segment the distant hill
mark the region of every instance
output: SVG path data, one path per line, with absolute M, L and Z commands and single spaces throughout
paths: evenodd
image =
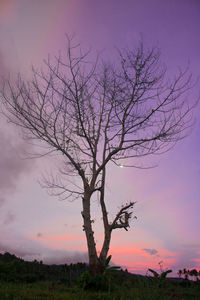
M 8 263 L 14 260 L 24 261 L 22 259 L 17 257 L 13 254 L 8 253 L 10 252 L 5 252 L 4 254 L 0 254 L 0 261 L 3 262 Z
M 0 254 L 0 280 L 12 281 L 19 282 L 19 281 L 32 282 L 43 280 L 48 280 L 64 282 L 68 282 L 70 283 L 80 276 L 80 274 L 88 269 L 88 267 L 85 263 L 81 263 L 66 265 L 68 264 L 56 265 L 46 265 L 41 261 L 34 260 L 33 262 L 28 261 L 24 261 L 23 259 L 19 258 L 13 254 L 7 252 L 3 254 Z

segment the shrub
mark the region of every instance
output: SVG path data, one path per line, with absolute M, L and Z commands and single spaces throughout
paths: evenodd
M 90 272 L 89 271 L 85 271 L 87 272 L 82 273 L 80 277 L 78 279 L 78 286 L 84 290 L 90 290 L 88 289 L 97 290 L 107 290 L 108 288 L 108 280 L 106 276 L 104 275 L 102 275 L 92 276 Z

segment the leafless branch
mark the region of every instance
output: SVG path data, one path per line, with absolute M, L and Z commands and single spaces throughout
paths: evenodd
M 127 227 L 131 227 L 129 225 L 130 218 L 131 220 L 132 214 L 133 212 L 128 210 L 132 209 L 135 203 L 136 202 L 131 202 L 123 206 L 117 214 L 114 220 L 110 225 L 111 229 L 123 228 L 127 231 L 128 230 Z M 135 216 L 134 218 L 136 218 Z

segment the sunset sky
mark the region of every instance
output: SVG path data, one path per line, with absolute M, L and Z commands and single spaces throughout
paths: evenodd
M 21 72 L 25 78 L 30 78 L 31 65 L 40 67 L 48 54 L 53 55 L 65 49 L 66 43 L 65 33 L 75 33 L 77 41 L 85 48 L 91 47 L 93 52 L 102 51 L 106 57 L 112 61 L 116 48 L 135 47 L 142 36 L 147 47 L 158 46 L 161 51 L 161 60 L 167 68 L 167 77 L 174 78 L 179 67 L 186 68 L 188 64 L 195 81 L 200 76 L 200 0 L 55 0 L 0 0 L 0 75 Z M 109 178 L 107 184 L 106 196 L 109 203 L 109 216 L 113 217 L 122 203 L 132 200 L 136 202 L 134 214 L 138 217 L 132 222 L 129 231 L 117 230 L 113 233 L 110 251 L 114 263 L 132 272 L 145 274 L 148 268 L 159 268 L 158 262 L 163 261 L 164 268 L 172 268 L 175 274 L 179 268 L 200 268 L 200 155 L 200 139 L 199 104 L 194 111 L 195 124 L 189 136 L 177 144 L 171 151 L 159 156 L 151 157 L 148 163 L 159 165 L 155 168 L 146 170 L 119 168 L 115 166 L 109 168 Z M 35 148 L 22 139 L 20 131 L 7 122 L 0 114 L 0 252 L 8 251 L 25 259 L 37 259 L 49 263 L 67 263 L 87 260 L 87 250 L 85 237 L 82 229 L 81 202 L 59 201 L 56 197 L 52 197 L 37 183 L 42 174 L 55 168 L 57 162 L 47 157 L 38 159 L 27 159 L 25 152 L 33 153 Z M 100 247 L 102 233 L 98 203 L 94 201 L 93 205 L 96 221 L 95 227 L 97 246 Z M 199 80 L 188 94 L 188 102 L 198 99 L 200 87 Z

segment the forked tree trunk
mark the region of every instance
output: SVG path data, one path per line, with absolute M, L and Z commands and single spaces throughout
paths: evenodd
M 110 245 L 111 237 L 111 232 L 110 228 L 105 228 L 105 232 L 104 241 L 101 252 L 99 257 L 99 261 L 101 265 L 105 266 L 106 258 L 107 258 Z
M 108 228 L 104 228 L 105 232 L 105 236 L 103 246 L 99 256 L 99 258 L 97 254 L 96 245 L 94 237 L 94 233 L 92 227 L 92 222 L 90 212 L 90 203 L 91 195 L 89 192 L 85 192 L 82 200 L 83 206 L 82 216 L 83 218 L 83 229 L 85 232 L 87 243 L 88 251 L 89 263 L 89 267 L 90 271 L 93 276 L 99 275 L 103 273 L 105 269 L 105 264 L 107 256 L 109 249 L 111 237 L 111 230 Z
M 90 193 L 86 191 L 82 200 L 83 208 L 82 214 L 83 220 L 83 229 L 85 232 L 87 242 L 89 261 L 89 265 L 91 273 L 95 275 L 95 273 L 98 271 L 96 270 L 98 267 L 98 259 L 94 237 L 94 233 L 92 229 L 92 225 L 90 211 L 90 201 L 91 195 Z
M 108 215 L 104 199 L 105 183 L 105 168 L 102 173 L 102 183 L 100 191 L 100 202 L 103 220 L 104 232 L 104 239 L 102 248 L 98 257 L 94 235 L 92 227 L 92 222 L 90 210 L 91 197 L 94 191 L 94 179 L 89 185 L 87 180 L 84 178 L 83 182 L 84 184 L 84 195 L 82 199 L 83 211 L 82 210 L 83 224 L 83 229 L 85 232 L 87 242 L 90 272 L 91 272 L 93 276 L 99 275 L 103 273 L 105 269 L 106 258 L 107 258 L 110 245 L 111 237 L 112 230 L 117 229 L 124 228 L 126 231 L 129 226 L 129 219 L 131 218 L 132 212 L 127 211 L 134 206 L 134 202 L 127 203 L 123 206 L 121 208 L 114 219 L 110 224 L 108 220 Z

